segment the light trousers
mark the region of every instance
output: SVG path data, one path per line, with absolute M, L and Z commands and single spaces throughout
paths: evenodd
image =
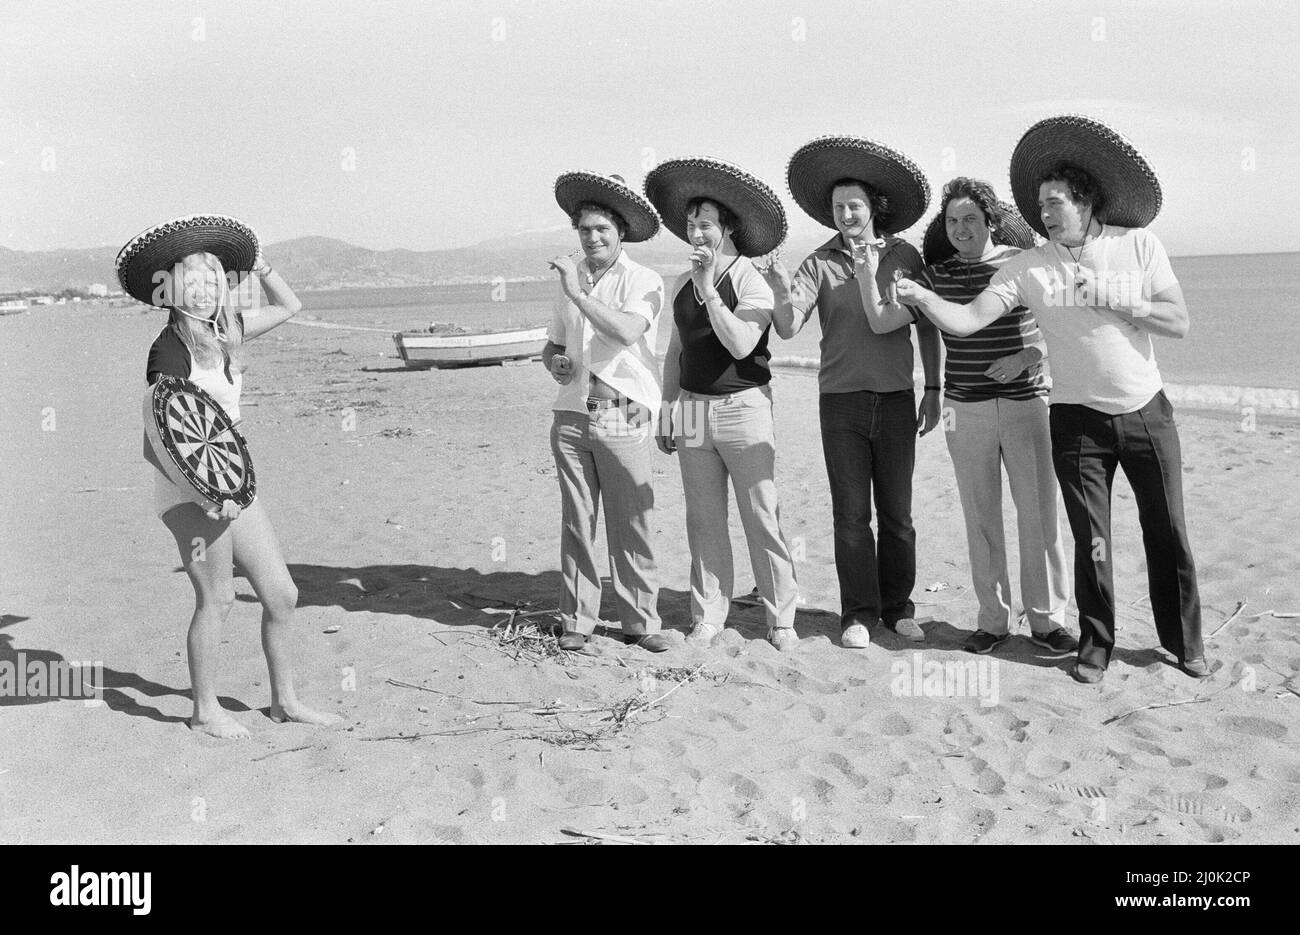
M 1069 593 L 1068 571 L 1057 511 L 1058 486 L 1053 464 L 1048 402 L 1043 397 L 1026 400 L 994 399 L 972 402 L 959 402 L 945 398 L 944 426 L 964 516 L 974 590 L 979 604 L 977 628 L 999 635 L 1007 633 L 1013 616 L 1002 508 L 1002 475 L 1005 470 L 1015 508 L 1019 542 L 1020 596 L 1032 632 L 1042 634 L 1064 625 Z
M 691 555 L 691 609 L 694 622 L 724 627 L 733 595 L 734 573 L 729 525 L 728 480 L 734 489 L 739 513 L 747 541 L 752 569 L 769 628 L 793 627 L 797 601 L 797 587 L 792 556 L 780 527 L 778 498 L 775 481 L 775 447 L 771 387 L 762 386 L 723 396 L 708 396 L 684 390 L 679 398 L 675 437 L 685 497 L 688 547 Z

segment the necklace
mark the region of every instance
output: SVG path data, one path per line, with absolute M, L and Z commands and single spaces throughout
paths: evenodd
M 619 253 L 604 267 L 598 273 L 594 274 L 590 271 L 590 266 L 588 266 L 588 272 L 583 276 L 588 287 L 587 292 L 593 291 L 596 285 L 615 264 L 621 254 L 621 246 Z
M 1085 288 L 1087 283 L 1082 274 L 1081 261 L 1083 252 L 1087 244 L 1092 222 L 1090 218 L 1079 247 L 1079 253 L 1077 257 L 1070 246 L 1063 244 L 1058 245 L 1063 246 L 1075 267 L 1074 284 L 1076 290 Z

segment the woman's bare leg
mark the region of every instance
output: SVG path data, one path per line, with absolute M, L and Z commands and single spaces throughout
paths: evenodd
M 271 523 L 260 500 L 255 500 L 231 525 L 234 557 L 246 574 L 263 606 L 262 625 L 262 643 L 268 666 L 272 692 L 270 715 L 276 722 L 293 721 L 330 726 L 342 722 L 339 716 L 310 709 L 298 700 L 293 686 L 292 649 L 292 619 L 298 596 L 297 589 L 289 573 Z
M 193 711 L 189 727 L 221 738 L 234 739 L 249 737 L 249 732 L 221 707 L 217 699 L 216 678 L 221 628 L 227 619 L 235 601 L 232 571 L 232 539 L 229 521 L 211 519 L 195 504 L 183 504 L 168 511 L 162 519 L 173 535 L 184 567 L 195 590 L 196 602 L 187 637 L 187 651 L 192 689 Z

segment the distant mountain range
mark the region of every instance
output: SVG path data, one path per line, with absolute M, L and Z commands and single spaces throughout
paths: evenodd
M 293 287 L 303 290 L 474 282 L 490 282 L 499 277 L 509 280 L 550 278 L 545 261 L 560 253 L 574 253 L 578 248 L 576 235 L 567 225 L 509 235 L 462 248 L 422 251 L 399 249 L 376 251 L 328 237 L 308 236 L 264 246 L 267 259 Z M 0 247 L 0 293 L 85 288 L 92 283 L 103 283 L 113 290 L 119 289 L 114 272 L 115 247 L 26 252 Z M 686 269 L 687 245 L 663 232 L 651 242 L 628 246 L 631 256 L 668 276 Z M 820 242 L 816 239 L 786 246 L 787 264 L 797 263 Z

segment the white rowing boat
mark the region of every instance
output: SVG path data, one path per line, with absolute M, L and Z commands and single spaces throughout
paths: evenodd
M 405 365 L 414 368 L 445 368 L 499 364 L 509 361 L 539 357 L 547 341 L 547 327 L 536 327 L 525 329 L 457 334 L 442 334 L 423 332 L 397 332 L 393 336 L 397 349 Z

